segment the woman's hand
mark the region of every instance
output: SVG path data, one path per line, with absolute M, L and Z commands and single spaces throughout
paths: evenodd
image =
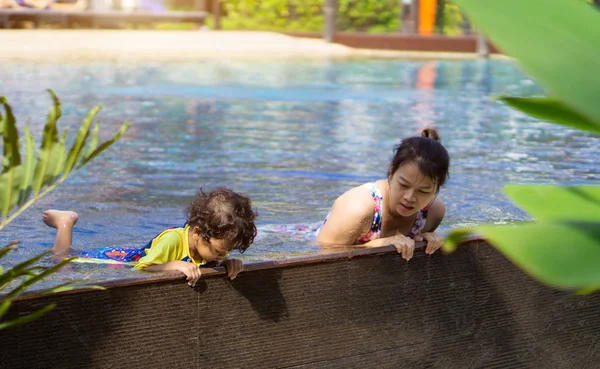
M 400 234 L 389 238 L 389 242 L 397 249 L 397 253 L 401 254 L 402 258 L 407 261 L 411 259 L 413 255 L 414 251 L 414 240 L 410 238 Z
M 236 278 L 236 277 L 244 268 L 242 260 L 231 258 L 232 259 L 227 259 L 222 262 L 222 265 L 226 267 L 228 277 L 232 280 Z
M 433 254 L 437 250 L 443 245 L 443 238 L 434 232 L 428 232 L 426 233 L 419 234 L 414 237 L 414 240 L 418 242 L 423 241 L 427 241 L 427 244 L 425 252 L 427 254 Z

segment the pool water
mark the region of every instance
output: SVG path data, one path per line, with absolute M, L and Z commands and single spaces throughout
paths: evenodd
M 284 224 L 314 225 L 323 219 L 336 197 L 353 186 L 385 177 L 394 146 L 403 137 L 414 135 L 429 124 L 437 127 L 451 156 L 451 178 L 441 193 L 448 211 L 440 230 L 443 234 L 453 227 L 485 223 L 505 223 L 530 219 L 501 194 L 503 185 L 510 183 L 600 184 L 599 139 L 592 135 L 535 120 L 495 102 L 492 97 L 503 94 L 524 96 L 540 95 L 544 92 L 512 62 L 496 60 L 446 61 L 352 60 L 276 61 L 217 61 L 124 63 L 120 62 L 64 63 L 5 63 L 0 71 L 0 92 L 13 106 L 21 130 L 28 121 L 38 142 L 51 101 L 43 89 L 52 88 L 64 103 L 60 128 L 76 126 L 96 103 L 105 107 L 100 114 L 102 134 L 106 139 L 126 120 L 134 123 L 122 140 L 24 213 L 0 233 L 0 245 L 17 238 L 22 244 L 6 263 L 10 264 L 51 247 L 55 233 L 41 222 L 41 211 L 47 208 L 72 209 L 80 214 L 73 241 L 81 250 L 113 245 L 139 247 L 164 228 L 184 223 L 183 210 L 200 185 L 208 189 L 223 185 L 251 196 L 258 215 L 259 234 L 254 245 L 241 257 L 247 261 L 278 259 L 315 253 L 317 249 L 310 234 L 273 231 Z M 91 280 L 113 279 L 138 273 L 130 269 L 78 263 L 52 280 L 69 279 L 84 272 Z

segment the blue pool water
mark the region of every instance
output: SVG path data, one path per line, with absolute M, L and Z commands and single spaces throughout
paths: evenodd
M 501 194 L 502 186 L 509 183 L 549 183 L 594 184 L 600 183 L 599 139 L 588 134 L 541 122 L 520 114 L 491 99 L 500 94 L 532 96 L 544 92 L 510 61 L 404 61 L 398 60 L 224 61 L 121 63 L 117 62 L 67 63 L 5 63 L 0 71 L 0 95 L 7 96 L 14 108 L 21 130 L 28 120 L 38 141 L 51 102 L 43 89 L 53 88 L 64 104 L 61 128 L 80 123 L 87 111 L 98 103 L 105 108 L 100 115 L 104 137 L 108 137 L 124 121 L 135 122 L 124 139 L 27 211 L 0 234 L 1 245 L 16 238 L 23 241 L 10 263 L 50 247 L 55 233 L 41 222 L 41 211 L 49 207 L 76 210 L 80 215 L 73 241 L 82 249 L 113 245 L 140 246 L 164 227 L 182 224 L 185 205 L 200 186 L 211 188 L 222 184 L 250 195 L 259 214 L 259 237 L 243 257 L 246 261 L 275 259 L 310 254 L 318 250 L 308 237 L 269 232 L 273 226 L 298 223 L 310 225 L 323 219 L 335 198 L 350 187 L 385 176 L 394 145 L 403 137 L 417 134 L 422 128 L 434 123 L 452 157 L 451 179 L 441 193 L 448 209 L 441 231 L 446 233 L 449 228 L 486 222 L 505 223 L 529 218 Z M 82 271 L 92 279 L 113 279 L 137 273 L 135 271 L 86 264 L 74 266 L 53 280 L 68 279 Z

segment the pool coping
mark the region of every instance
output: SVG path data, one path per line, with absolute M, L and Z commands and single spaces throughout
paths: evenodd
M 376 247 L 364 247 L 332 246 L 322 249 L 321 253 L 315 255 L 291 257 L 287 259 L 283 259 L 244 263 L 244 269 L 241 273 L 272 269 L 280 269 L 292 267 L 333 262 L 358 258 L 392 254 L 396 254 L 396 248 L 392 245 Z M 183 281 L 187 278 L 181 272 L 173 271 L 174 272 L 144 273 L 139 276 L 129 277 L 104 281 L 90 282 L 94 285 L 109 289 L 176 281 Z M 75 294 L 98 291 L 92 287 L 58 292 L 40 295 L 36 290 L 27 291 L 20 296 L 13 301 L 20 301 L 34 299 L 46 296 L 53 296 Z M 226 277 L 226 270 L 223 266 L 212 268 L 202 268 L 201 279 Z M 467 239 L 460 243 L 460 247 L 488 242 L 482 238 L 476 236 Z M 426 242 L 417 242 L 415 246 L 415 252 L 424 252 Z

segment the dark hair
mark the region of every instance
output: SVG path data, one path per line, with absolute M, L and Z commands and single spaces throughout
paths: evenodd
M 437 131 L 433 128 L 426 128 L 422 132 L 420 137 L 411 137 L 403 140 L 395 149 L 395 153 L 388 170 L 388 179 L 403 165 L 411 162 L 417 164 L 419 171 L 428 177 L 437 185 L 437 192 L 444 185 L 449 176 L 449 171 L 450 159 L 447 151 L 441 143 L 440 137 Z
M 257 230 L 254 221 L 258 214 L 253 211 L 251 207 L 251 200 L 249 197 L 236 193 L 228 188 L 220 187 L 206 194 L 201 188 L 186 210 L 187 223 L 191 226 L 198 226 L 203 239 L 208 242 L 210 238 L 221 239 L 232 241 L 233 245 L 232 250 L 239 250 L 241 254 L 250 246 L 257 234 Z

